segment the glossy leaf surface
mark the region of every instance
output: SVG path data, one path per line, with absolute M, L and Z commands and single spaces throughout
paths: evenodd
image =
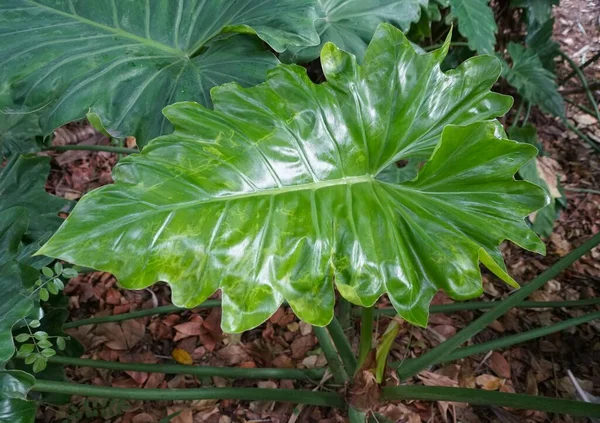
M 41 126 L 46 134 L 62 124 L 85 117 L 88 112 L 98 113 L 105 127 L 114 137 L 135 136 L 139 145 L 144 145 L 148 140 L 171 130 L 161 113 L 163 107 L 176 101 L 191 100 L 210 106 L 209 90 L 213 86 L 232 81 L 248 86 L 264 81 L 267 70 L 278 63 L 277 59 L 262 47 L 260 40 L 252 36 L 216 37 L 224 31 L 255 33 L 277 51 L 282 51 L 290 45 L 315 45 L 320 41 L 314 27 L 316 16 L 313 0 L 264 0 L 258 4 L 251 0 L 221 0 L 213 1 L 191 0 L 138 2 L 105 0 L 4 0 L 0 4 L 0 75 L 5 93 L 0 92 L 0 98 L 10 97 L 28 111 L 41 109 Z M 0 104 L 0 109 L 12 108 L 12 104 Z
M 327 42 L 332 42 L 341 49 L 355 55 L 360 63 L 361 62 L 367 47 L 379 23 L 388 22 L 405 31 L 409 28 L 412 22 L 417 22 L 420 16 L 422 0 L 317 0 L 320 18 L 315 22 L 316 27 L 321 41 L 319 45 L 296 47 L 291 47 L 279 57 L 283 62 L 308 62 L 319 57 L 323 45 Z
M 565 109 L 564 102 L 557 88 L 554 74 L 545 68 L 540 58 L 533 49 L 527 48 L 515 43 L 509 43 L 508 50 L 512 60 L 513 64 L 506 76 L 508 82 L 517 89 L 522 96 L 528 101 L 539 106 L 545 111 L 555 116 L 565 118 Z
M 0 371 L 0 423 L 34 423 L 35 419 L 36 403 L 32 401 L 27 401 L 27 394 L 33 386 L 35 382 L 35 378 L 27 373 L 20 371 Z
M 495 36 L 497 31 L 497 27 L 492 9 L 489 5 L 489 0 L 449 0 L 452 13 L 457 19 L 459 32 L 468 40 L 469 47 L 481 54 L 485 53 L 492 54 L 496 43 Z
M 327 43 L 320 58 L 328 83 L 314 85 L 301 67 L 281 65 L 271 72 L 266 83 L 246 90 L 232 83 L 213 90 L 214 111 L 193 103 L 179 103 L 164 110 L 176 129 L 173 134 L 156 139 L 139 154 L 124 158 L 112 173 L 116 183 L 87 194 L 40 253 L 114 273 L 124 287 L 139 289 L 161 279 L 171 284 L 174 304 L 193 307 L 221 288 L 224 330 L 233 333 L 254 327 L 270 317 L 285 298 L 300 318 L 314 325 L 326 325 L 333 316 L 334 284 L 343 296 L 355 304 L 370 306 L 386 291 L 402 317 L 420 326 L 427 323 L 429 301 L 440 287 L 459 300 L 481 293 L 480 261 L 510 284 L 497 245 L 507 238 L 530 250 L 543 251 L 544 246 L 524 222 L 524 216 L 546 204 L 542 189 L 513 179 L 519 167 L 536 155 L 535 147 L 503 139 L 503 133 L 497 121 L 478 122 L 503 114 L 511 105 L 511 99 L 488 91 L 500 73 L 500 64 L 494 57 L 478 56 L 445 75 L 438 68 L 448 48 L 419 56 L 401 32 L 386 23 L 379 27 L 359 68 L 354 57 Z M 394 185 L 377 179 L 378 174 L 398 160 L 432 156 L 415 179 Z

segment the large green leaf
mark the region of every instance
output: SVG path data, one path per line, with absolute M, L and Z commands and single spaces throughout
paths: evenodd
M 314 27 L 316 16 L 314 0 L 180 0 L 176 1 L 52 0 L 3 0 L 0 5 L 0 89 L 8 92 L 15 102 L 30 110 L 42 109 L 40 124 L 46 135 L 62 124 L 85 117 L 89 110 L 102 118 L 104 127 L 114 136 L 134 135 L 142 146 L 150 139 L 171 130 L 160 112 L 163 107 L 176 101 L 191 100 L 210 106 L 209 90 L 213 86 L 232 81 L 251 86 L 265 80 L 266 70 L 278 64 L 277 59 L 262 47 L 260 40 L 250 36 L 218 37 L 223 31 L 255 33 L 279 52 L 291 45 L 316 45 L 319 39 Z M 5 110 L 11 104 L 0 104 Z
M 23 156 L 14 156 L 0 172 L 0 212 L 16 206 L 24 207 L 29 211 L 30 217 L 29 227 L 26 236 L 28 243 L 48 236 L 58 228 L 62 221 L 58 216 L 58 212 L 67 204 L 67 200 L 45 193 L 45 182 L 50 170 L 49 157 Z
M 497 30 L 493 12 L 489 5 L 489 0 L 450 0 L 451 12 L 458 22 L 458 30 L 468 41 L 470 48 L 480 53 L 486 53 L 490 54 L 494 52 L 494 47 L 496 42 L 495 37 Z
M 0 301 L 0 366 L 11 358 L 15 350 L 12 335 L 12 328 L 20 320 L 26 317 L 32 309 L 34 305 L 31 292 L 27 288 L 31 286 L 39 274 L 35 269 L 17 262 L 16 259 L 21 245 L 21 240 L 27 228 L 28 220 L 27 210 L 20 207 L 16 207 L 0 212 L 0 292 L 2 292 L 2 301 Z
M 459 300 L 481 294 L 480 261 L 511 284 L 497 246 L 505 238 L 537 252 L 545 247 L 524 222 L 524 216 L 546 204 L 543 190 L 529 183 L 513 180 L 519 167 L 536 155 L 535 147 L 505 140 L 498 121 L 475 122 L 503 114 L 511 105 L 510 98 L 488 91 L 500 73 L 499 60 L 488 56 L 475 57 L 445 75 L 438 69 L 448 47 L 419 56 L 400 31 L 384 23 L 377 30 L 360 67 L 353 56 L 327 43 L 320 56 L 327 83 L 314 85 L 302 67 L 282 65 L 271 71 L 266 83 L 247 89 L 232 83 L 212 90 L 215 111 L 193 103 L 179 103 L 164 110 L 176 129 L 173 134 L 156 139 L 139 154 L 124 158 L 113 172 L 115 183 L 87 194 L 40 253 L 114 273 L 124 287 L 138 289 L 161 279 L 171 284 L 174 303 L 192 308 L 218 289 L 222 289 L 223 329 L 230 332 L 252 328 L 271 316 L 285 298 L 300 318 L 314 325 L 326 325 L 333 316 L 334 286 L 351 302 L 369 307 L 386 291 L 401 316 L 416 324 L 426 325 L 430 299 L 440 287 Z M 377 179 L 378 174 L 398 160 L 433 155 L 414 180 L 397 185 Z
M 0 157 L 5 156 L 9 156 L 13 154 L 23 154 L 40 150 L 40 143 L 36 138 L 41 137 L 42 131 L 38 123 L 39 116 L 35 113 L 8 115 L 0 113 Z
M 21 371 L 0 371 L 0 423 L 35 423 L 36 403 L 32 401 L 27 401 L 27 394 L 35 383 L 35 378 L 31 375 Z
M 388 22 L 405 31 L 409 28 L 412 22 L 417 22 L 420 17 L 422 0 L 318 0 L 320 18 L 315 23 L 321 41 L 319 45 L 296 47 L 291 47 L 279 57 L 283 62 L 307 62 L 319 57 L 320 52 L 325 42 L 332 42 L 340 48 L 355 55 L 360 63 L 364 55 L 368 44 L 371 39 L 378 25 L 383 22 Z
M 508 71 L 506 77 L 507 81 L 518 90 L 521 95 L 528 101 L 539 106 L 546 112 L 558 117 L 565 118 L 565 108 L 563 99 L 557 89 L 557 85 L 555 81 L 555 75 L 551 72 L 544 68 L 540 58 L 534 50 L 515 43 L 509 43 L 508 50 L 513 62 L 512 66 Z
M 558 216 L 559 212 L 559 205 L 557 201 L 562 196 L 553 193 L 540 171 L 540 167 L 537 156 L 531 160 L 519 169 L 519 174 L 523 180 L 533 183 L 541 187 L 547 192 L 551 199 L 550 203 L 543 208 L 537 211 L 534 215 L 529 218 L 532 223 L 532 229 L 539 235 L 543 237 L 549 237 L 553 231 L 554 227 L 554 223 Z M 511 138 L 520 142 L 525 142 L 537 147 L 538 143 L 537 131 L 535 127 L 531 125 L 523 127 L 516 127 L 511 129 L 509 134 Z

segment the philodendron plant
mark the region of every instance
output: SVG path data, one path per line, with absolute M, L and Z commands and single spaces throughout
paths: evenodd
M 426 326 L 430 300 L 439 288 L 460 301 L 482 294 L 479 262 L 514 287 L 497 247 L 506 238 L 530 250 L 544 253 L 544 245 L 523 220 L 528 214 L 546 205 L 545 192 L 531 183 L 515 180 L 513 175 L 537 153 L 533 146 L 508 140 L 496 118 L 511 108 L 512 98 L 489 91 L 501 72 L 499 60 L 489 56 L 474 57 L 446 75 L 439 68 L 449 45 L 428 54 L 417 54 L 402 32 L 384 23 L 376 32 L 360 67 L 353 56 L 328 43 L 321 52 L 321 61 L 327 83 L 313 84 L 302 67 L 283 64 L 270 72 L 265 83 L 248 89 L 234 83 L 212 89 L 213 110 L 191 102 L 177 103 L 163 110 L 176 131 L 151 141 L 140 154 L 124 158 L 113 172 L 115 183 L 87 194 L 39 254 L 113 273 L 125 288 L 140 289 L 160 280 L 170 283 L 174 304 L 194 308 L 220 288 L 222 295 L 222 330 L 239 333 L 263 323 L 286 300 L 300 319 L 314 325 L 327 326 L 334 314 L 334 285 L 342 297 L 354 304 L 368 308 L 386 293 L 401 317 L 414 324 Z M 380 179 L 380 174 L 400 160 L 425 161 L 416 178 L 397 184 Z

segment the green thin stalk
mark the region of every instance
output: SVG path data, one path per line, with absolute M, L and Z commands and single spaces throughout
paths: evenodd
M 498 305 L 500 301 L 481 301 L 477 302 L 459 302 L 447 304 L 433 305 L 430 308 L 430 314 L 453 313 L 463 311 L 480 310 L 491 309 Z M 514 306 L 514 308 L 563 308 L 591 306 L 600 304 L 600 298 L 565 301 L 524 301 Z M 395 316 L 399 313 L 393 308 L 382 308 L 378 309 L 374 309 L 374 316 Z M 600 191 L 586 190 L 583 192 L 593 191 L 600 194 Z M 573 190 L 565 188 L 568 191 Z
M 405 385 L 406 386 L 386 387 L 382 388 L 382 400 L 411 400 L 434 401 L 465 402 L 472 405 L 506 407 L 517 409 L 535 410 L 559 414 L 588 417 L 600 417 L 600 404 L 587 403 L 579 401 L 536 396 L 463 388 L 436 387 Z
M 591 91 L 586 77 L 582 70 L 575 63 L 568 55 L 563 52 L 559 50 L 561 57 L 568 62 L 576 73 L 581 83 L 592 106 L 592 110 L 593 110 L 599 123 L 600 121 L 600 112 L 597 104 Z
M 365 362 L 372 348 L 373 330 L 373 307 L 361 307 L 361 329 L 360 336 L 359 353 L 359 357 L 357 367 L 360 369 Z
M 328 363 L 328 366 L 333 376 L 336 383 L 343 384 L 349 380 L 349 376 L 344 369 L 342 362 L 335 348 L 328 332 L 324 327 L 313 326 L 314 332 L 317 338 L 322 351 Z
M 566 190 L 564 191 L 576 192 L 585 193 L 589 193 L 593 194 L 600 195 L 600 191 L 599 190 L 580 188 L 576 188 L 564 187 L 562 188 Z
M 335 315 L 327 328 L 327 329 L 336 348 L 348 375 L 352 377 L 355 373 L 357 368 L 357 360 L 353 352 L 350 344 L 345 333 Z
M 168 305 L 150 309 L 140 310 L 116 315 L 95 317 L 68 322 L 63 325 L 63 329 L 69 329 L 87 325 L 98 324 L 113 322 L 119 322 L 127 320 L 155 315 L 173 313 L 191 309 L 182 308 L 172 305 Z M 193 309 L 211 308 L 219 307 L 221 303 L 221 300 L 208 300 Z
M 578 108 L 582 111 L 588 114 L 593 115 L 594 113 L 594 111 L 593 111 L 587 107 L 580 104 L 568 98 L 564 97 L 564 100 L 568 103 Z
M 419 357 L 413 359 L 405 360 L 398 369 L 399 380 L 405 380 L 436 363 L 442 357 L 446 357 L 497 319 L 506 313 L 514 306 L 520 303 L 526 298 L 560 273 L 600 243 L 600 233 L 597 233 L 587 241 L 560 260 L 529 283 L 521 288 L 504 300 L 500 302 L 492 309 L 488 311 L 452 337 Z
M 162 314 L 166 314 L 189 310 L 189 309 L 168 305 L 144 310 L 140 310 L 116 315 L 95 317 L 68 322 L 63 325 L 63 329 L 67 329 L 76 328 L 81 326 L 114 322 L 119 322 L 137 318 Z M 430 314 L 441 313 L 451 313 L 459 311 L 486 309 L 495 307 L 498 303 L 482 301 L 484 302 L 473 302 L 455 303 L 439 305 L 432 305 L 430 308 Z M 515 306 L 517 308 L 535 308 L 576 307 L 600 304 L 600 298 L 571 301 L 553 301 L 547 302 L 525 301 Z M 393 316 L 398 315 L 394 308 L 382 308 L 380 309 L 374 309 L 373 313 L 375 317 L 381 315 Z M 190 310 L 205 308 L 220 307 L 220 300 L 208 300 L 199 306 Z M 570 188 L 564 188 L 568 191 L 599 193 L 599 191 Z M 360 313 L 360 308 L 352 311 L 352 314 L 356 315 Z
M 211 377 L 215 376 L 233 379 L 285 379 L 319 381 L 325 373 L 325 369 L 290 369 L 268 368 L 237 368 L 200 366 L 173 364 L 124 363 L 100 360 L 85 359 L 61 356 L 48 357 L 48 362 L 54 364 L 122 371 L 133 371 L 151 373 L 157 373 L 191 375 L 201 377 Z
M 391 321 L 382 337 L 380 342 L 376 350 L 376 381 L 380 384 L 382 383 L 390 351 L 395 339 L 397 338 L 400 328 L 399 320 L 395 319 Z
M 564 120 L 563 123 L 568 129 L 572 131 L 576 134 L 583 140 L 591 146 L 596 152 L 600 152 L 600 147 L 599 145 L 584 134 L 577 128 L 573 125 L 568 122 L 568 120 Z
M 343 330 L 348 330 L 351 326 L 352 304 L 341 296 L 338 301 L 339 305 L 339 311 L 338 318 Z
M 452 353 L 447 356 L 440 359 L 439 363 L 449 362 L 478 354 L 485 353 L 489 351 L 503 349 L 521 343 L 567 329 L 593 320 L 600 319 L 600 311 L 562 321 L 555 324 L 504 337 L 483 343 L 457 349 Z
M 89 397 L 131 400 L 156 401 L 219 399 L 243 400 L 256 401 L 276 401 L 339 408 L 344 408 L 346 404 L 344 399 L 340 394 L 329 392 L 318 392 L 289 389 L 245 388 L 209 388 L 187 389 L 155 389 L 133 388 L 119 388 L 50 381 L 38 379 L 31 390 L 37 392 L 56 393 Z
M 111 153 L 129 154 L 140 153 L 140 150 L 136 149 L 132 149 L 121 147 L 108 146 L 100 145 L 83 145 L 79 144 L 75 145 L 50 146 L 43 150 L 50 151 L 68 151 L 73 150 L 90 151 L 113 152 Z
M 515 128 L 516 128 L 520 119 L 520 117 L 524 108 L 525 102 L 523 101 L 521 101 L 518 108 L 516 113 L 514 117 L 509 131 L 511 131 Z
M 434 45 L 422 47 L 424 51 L 431 51 L 443 47 L 443 44 L 436 44 Z M 449 47 L 469 47 L 468 42 L 451 42 Z
M 578 66 L 578 69 L 582 71 L 587 67 L 594 62 L 599 58 L 600 58 L 600 51 L 597 53 L 584 63 L 582 65 Z M 559 81 L 559 85 L 561 85 L 568 81 L 570 79 L 578 73 L 575 69 L 564 78 Z
M 527 123 L 530 117 L 531 110 L 532 108 L 532 104 L 529 102 L 528 101 L 526 111 L 521 127 L 524 127 Z

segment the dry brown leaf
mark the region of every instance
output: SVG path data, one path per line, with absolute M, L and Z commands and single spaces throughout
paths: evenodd
M 485 374 L 476 377 L 476 384 L 485 390 L 494 391 L 500 389 L 503 385 L 505 381 L 504 379 L 500 378 L 490 375 Z
M 488 361 L 490 368 L 499 376 L 506 379 L 510 379 L 511 375 L 511 369 L 510 365 L 503 355 L 497 352 L 493 352 Z
M 549 238 L 550 242 L 554 245 L 557 255 L 558 253 L 561 257 L 567 254 L 571 249 L 570 243 L 566 240 L 559 234 L 557 232 L 553 232 Z
M 558 175 L 561 169 L 560 165 L 556 160 L 549 157 L 542 156 L 538 156 L 536 160 L 536 167 L 539 175 L 544 181 L 547 185 L 549 189 L 550 196 L 554 199 L 563 197 L 558 188 L 557 181 L 560 176 Z
M 128 320 L 120 324 L 116 323 L 107 323 L 98 327 L 95 334 L 104 337 L 108 340 L 105 345 L 114 350 L 130 350 L 142 339 L 145 333 L 145 325 L 137 320 Z
M 151 373 L 148 378 L 144 387 L 148 389 L 157 388 L 162 384 L 165 378 L 165 374 L 161 373 Z
M 153 416 L 151 414 L 145 413 L 140 413 L 133 417 L 131 421 L 133 423 L 156 423 L 157 419 Z
M 302 336 L 294 340 L 291 345 L 292 357 L 295 359 L 300 359 L 304 357 L 308 351 L 312 349 L 315 344 L 314 337 L 313 335 L 305 335 L 307 336 Z
M 594 117 L 588 114 L 584 113 L 581 113 L 577 114 L 572 117 L 579 125 L 583 126 L 587 126 L 594 125 L 597 123 L 597 119 Z
M 228 365 L 237 365 L 245 361 L 248 361 L 250 358 L 248 354 L 240 344 L 229 344 L 215 353 L 226 361 Z
M 171 419 L 170 423 L 194 423 L 193 418 L 193 414 L 191 409 L 184 409 L 172 407 L 167 407 L 167 414 L 170 415 L 177 412 L 181 411 L 181 413 L 175 417 Z
M 278 388 L 278 386 L 276 382 L 272 381 L 259 381 L 257 385 L 258 385 L 259 388 L 276 389 Z
M 174 328 L 177 332 L 175 336 L 174 341 L 178 341 L 185 338 L 193 336 L 198 336 L 207 331 L 203 326 L 203 321 L 202 317 L 198 315 L 194 315 L 188 322 L 182 323 L 174 326 Z
M 422 371 L 416 376 L 427 386 L 431 386 L 454 387 L 458 387 L 458 381 L 452 379 L 444 375 L 439 374 L 427 371 Z
M 272 361 L 272 365 L 277 368 L 293 368 L 294 364 L 292 358 L 285 354 L 282 354 L 278 356 Z

